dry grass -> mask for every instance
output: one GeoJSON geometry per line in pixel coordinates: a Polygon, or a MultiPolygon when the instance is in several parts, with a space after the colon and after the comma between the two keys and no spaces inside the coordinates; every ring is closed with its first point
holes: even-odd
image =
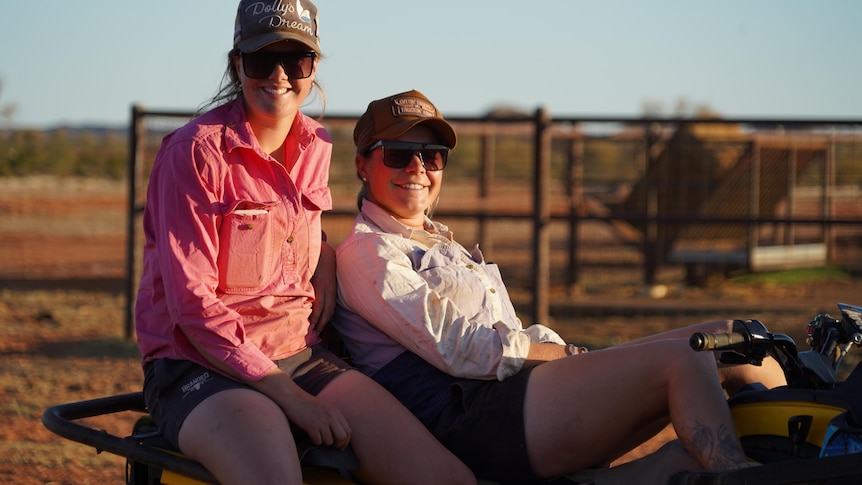
{"type": "MultiPolygon", "coordinates": [[[[121,300],[117,294],[63,290],[7,290],[0,290],[0,409],[4,424],[0,429],[0,480],[6,483],[27,484],[47,483],[73,484],[121,483],[124,476],[124,460],[110,455],[97,455],[95,450],[60,438],[41,425],[41,413],[51,405],[139,390],[142,380],[137,349],[134,343],[124,340],[117,324],[121,300]]],[[[94,427],[120,433],[129,433],[134,416],[116,416],[91,422],[94,427]]]]}
{"type": "MultiPolygon", "coordinates": [[[[22,484],[84,484],[121,483],[124,475],[124,460],[58,437],[43,427],[40,421],[42,410],[51,405],[140,390],[141,374],[136,344],[124,339],[122,286],[125,231],[125,195],[123,182],[63,181],[48,178],[31,180],[0,179],[0,387],[0,482],[22,484]]],[[[570,341],[601,347],[702,320],[729,317],[758,317],[776,332],[788,333],[801,341],[806,323],[818,312],[835,312],[836,302],[862,303],[862,280],[850,278],[786,283],[718,281],[699,289],[672,286],[668,299],[656,301],[642,295],[639,286],[612,281],[571,298],[555,288],[552,300],[554,318],[548,323],[570,341]],[[630,306],[630,311],[601,313],[603,308],[630,306]]],[[[135,417],[123,415],[97,421],[93,425],[120,434],[128,433],[135,417]]],[[[522,306],[530,296],[523,291],[512,292],[522,306]]],[[[470,233],[455,226],[457,234],[470,233]]]]}

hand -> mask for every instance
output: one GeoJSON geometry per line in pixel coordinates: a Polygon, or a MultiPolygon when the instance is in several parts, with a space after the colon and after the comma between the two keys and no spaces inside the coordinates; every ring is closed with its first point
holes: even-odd
{"type": "Polygon", "coordinates": [[[349,444],[351,436],[350,427],[346,419],[338,408],[308,393],[302,389],[286,374],[275,366],[263,379],[256,381],[245,381],[252,387],[266,395],[279,405],[290,422],[300,427],[314,444],[330,446],[343,450],[349,444]]]}
{"type": "Polygon", "coordinates": [[[312,304],[312,310],[309,320],[312,327],[319,335],[334,313],[337,293],[336,264],[335,250],[325,242],[321,246],[321,252],[317,268],[311,279],[311,283],[315,292],[315,298],[312,304]]]}
{"type": "Polygon", "coordinates": [[[343,451],[348,445],[351,438],[351,429],[346,419],[337,407],[331,405],[310,394],[305,393],[300,397],[296,398],[283,407],[288,418],[291,422],[303,429],[315,445],[331,446],[343,451]]]}

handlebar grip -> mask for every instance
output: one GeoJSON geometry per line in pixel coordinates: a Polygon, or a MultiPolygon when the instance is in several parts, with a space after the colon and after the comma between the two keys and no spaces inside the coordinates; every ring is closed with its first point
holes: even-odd
{"type": "Polygon", "coordinates": [[[719,350],[724,350],[740,348],[745,346],[748,342],[748,336],[744,333],[739,332],[717,333],[707,333],[697,332],[690,339],[690,346],[696,351],[719,350]]]}

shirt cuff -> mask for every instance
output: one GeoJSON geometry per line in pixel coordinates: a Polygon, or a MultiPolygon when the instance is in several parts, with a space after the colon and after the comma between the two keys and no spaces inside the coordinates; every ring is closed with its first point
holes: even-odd
{"type": "Polygon", "coordinates": [[[530,338],[533,343],[553,343],[563,345],[567,344],[566,343],[559,334],[547,327],[541,324],[534,324],[523,330],[530,338]]]}
{"type": "Polygon", "coordinates": [[[232,368],[243,380],[254,382],[263,379],[272,369],[276,367],[276,364],[264,354],[253,344],[246,343],[240,345],[236,350],[230,354],[226,360],[226,364],[232,368]]]}
{"type": "Polygon", "coordinates": [[[529,335],[523,331],[513,329],[498,321],[494,326],[501,339],[502,345],[502,355],[497,368],[497,379],[501,381],[519,372],[523,366],[530,349],[531,340],[529,335]]]}

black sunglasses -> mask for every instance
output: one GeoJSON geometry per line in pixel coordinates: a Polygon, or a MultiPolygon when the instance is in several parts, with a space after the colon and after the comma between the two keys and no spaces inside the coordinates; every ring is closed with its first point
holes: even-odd
{"type": "Polygon", "coordinates": [[[382,149],[382,159],[385,166],[392,168],[399,169],[403,169],[410,165],[414,156],[418,156],[425,169],[429,171],[436,171],[443,170],[446,165],[450,148],[443,145],[395,141],[378,141],[368,149],[367,154],[379,147],[382,149]]]}
{"type": "Polygon", "coordinates": [[[269,77],[277,65],[281,66],[289,79],[301,79],[308,78],[312,72],[316,53],[304,51],[277,52],[271,51],[257,51],[250,53],[242,53],[243,70],[247,77],[255,79],[265,79],[269,77]]]}

